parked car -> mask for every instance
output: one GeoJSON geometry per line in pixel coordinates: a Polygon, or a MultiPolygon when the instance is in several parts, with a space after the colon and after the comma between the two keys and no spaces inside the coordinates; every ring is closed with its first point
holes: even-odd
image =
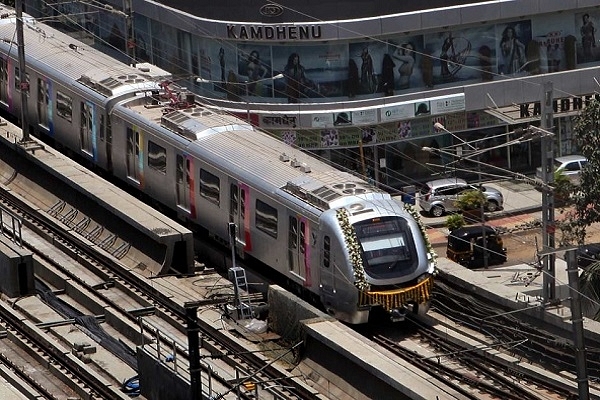
{"type": "MultiPolygon", "coordinates": [[[[560,171],[566,176],[570,179],[573,184],[578,185],[580,181],[580,176],[582,168],[587,164],[587,158],[581,155],[569,155],[567,156],[559,157],[554,159],[554,171],[560,171]]],[[[536,178],[543,180],[542,168],[538,167],[536,170],[536,178]]]]}
{"type": "Polygon", "coordinates": [[[445,179],[440,179],[428,182],[422,187],[419,197],[419,206],[426,212],[435,217],[439,217],[446,213],[459,211],[455,203],[461,193],[471,190],[481,190],[484,194],[486,198],[486,202],[485,209],[491,213],[503,207],[503,196],[501,192],[495,188],[483,185],[481,186],[469,184],[464,179],[454,178],[447,178],[445,179]]]}
{"type": "Polygon", "coordinates": [[[591,243],[579,247],[577,251],[577,259],[578,267],[584,269],[588,267],[592,264],[600,261],[600,243],[591,243]]]}
{"type": "Polygon", "coordinates": [[[447,249],[447,258],[460,264],[468,268],[474,268],[486,266],[484,250],[487,250],[487,266],[505,263],[507,259],[507,252],[504,246],[501,236],[495,228],[488,226],[470,226],[453,230],[448,236],[447,249]]]}

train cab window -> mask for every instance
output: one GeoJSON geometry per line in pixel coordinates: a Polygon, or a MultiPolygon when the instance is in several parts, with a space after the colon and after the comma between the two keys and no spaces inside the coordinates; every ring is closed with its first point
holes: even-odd
{"type": "Polygon", "coordinates": [[[153,169],[163,174],[166,174],[167,159],[166,149],[163,147],[149,140],[148,143],[148,164],[149,168],[153,169]]]}
{"type": "Polygon", "coordinates": [[[323,239],[323,265],[325,268],[329,268],[330,266],[331,252],[331,242],[330,238],[327,234],[323,239]]]}
{"type": "Polygon", "coordinates": [[[205,198],[218,205],[219,205],[220,201],[220,180],[218,177],[203,169],[200,169],[200,195],[205,198]]]}
{"type": "MultiPolygon", "coordinates": [[[[17,92],[21,92],[21,80],[20,71],[19,67],[15,67],[15,89],[17,92]]],[[[25,75],[25,82],[27,85],[27,87],[25,91],[25,95],[29,97],[29,88],[30,80],[29,75],[27,72],[25,75]]]]}
{"type": "Polygon", "coordinates": [[[72,122],[72,98],[69,96],[57,90],[56,95],[56,109],[57,115],[61,117],[69,122],[72,122]]]}
{"type": "Polygon", "coordinates": [[[275,238],[277,238],[278,216],[277,209],[267,204],[262,201],[257,199],[256,202],[256,215],[255,222],[256,228],[262,231],[275,238]]]}

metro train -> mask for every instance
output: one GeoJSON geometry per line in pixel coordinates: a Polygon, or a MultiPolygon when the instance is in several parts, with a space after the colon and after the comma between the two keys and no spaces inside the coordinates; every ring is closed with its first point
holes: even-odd
{"type": "Polygon", "coordinates": [[[319,302],[327,313],[350,324],[367,323],[372,309],[384,309],[393,320],[402,320],[408,312],[427,313],[432,290],[436,259],[417,214],[375,186],[351,173],[337,169],[257,129],[242,119],[200,102],[196,96],[175,84],[170,74],[148,64],[126,65],[48,26],[29,18],[24,18],[25,81],[21,83],[17,47],[14,42],[16,23],[14,11],[3,6],[0,30],[0,106],[4,111],[21,119],[21,90],[26,96],[28,130],[35,135],[44,136],[92,166],[112,175],[171,210],[184,222],[225,243],[231,243],[239,257],[260,261],[260,265],[277,271],[301,294],[319,302]]]}

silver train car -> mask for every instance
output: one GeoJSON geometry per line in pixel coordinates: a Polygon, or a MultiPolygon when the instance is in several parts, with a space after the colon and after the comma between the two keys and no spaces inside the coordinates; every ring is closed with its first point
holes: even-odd
{"type": "MultiPolygon", "coordinates": [[[[176,213],[179,219],[192,224],[224,243],[230,242],[230,224],[235,225],[235,250],[240,257],[256,259],[263,265],[278,272],[300,294],[319,302],[330,315],[352,324],[366,323],[373,308],[383,308],[395,320],[402,320],[407,312],[427,312],[435,269],[435,255],[430,249],[425,233],[415,216],[385,192],[351,174],[337,169],[253,127],[244,121],[219,110],[198,103],[193,95],[170,83],[168,74],[151,66],[127,66],[43,24],[28,21],[25,30],[26,71],[29,88],[27,102],[30,130],[49,137],[93,166],[108,172],[176,213]]],[[[24,87],[20,81],[15,43],[0,40],[0,108],[20,117],[20,92],[24,87]]],[[[0,26],[0,33],[5,38],[13,38],[15,22],[5,21],[0,26]]]]}

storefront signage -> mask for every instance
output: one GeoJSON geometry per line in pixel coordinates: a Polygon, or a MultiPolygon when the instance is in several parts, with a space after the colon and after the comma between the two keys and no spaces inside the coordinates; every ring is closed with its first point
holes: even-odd
{"type": "Polygon", "coordinates": [[[334,118],[333,114],[329,113],[325,114],[313,114],[312,117],[311,127],[316,128],[321,128],[330,127],[334,125],[334,118]]]}
{"type": "MultiPolygon", "coordinates": [[[[531,102],[505,107],[501,107],[489,110],[487,112],[509,123],[516,123],[539,120],[542,111],[540,102],[531,102]]],[[[565,116],[579,113],[592,99],[600,100],[600,94],[590,94],[586,95],[555,99],[553,101],[553,108],[554,116],[565,116]]]]}
{"type": "Polygon", "coordinates": [[[252,25],[227,25],[227,37],[230,39],[255,40],[274,40],[278,41],[287,40],[305,40],[320,39],[322,35],[321,25],[286,25],[274,26],[252,25]]]}
{"type": "Polygon", "coordinates": [[[353,111],[351,120],[354,125],[373,124],[377,123],[377,110],[375,109],[367,110],[353,111]]]}
{"type": "Polygon", "coordinates": [[[260,121],[260,126],[267,127],[285,127],[296,128],[298,122],[296,116],[280,115],[262,115],[260,121]]]}
{"type": "MultiPolygon", "coordinates": [[[[595,94],[593,95],[587,95],[579,97],[563,98],[553,100],[553,109],[554,113],[567,113],[573,111],[580,111],[593,99],[600,100],[600,95],[595,94]]],[[[519,118],[528,118],[532,116],[539,116],[541,113],[541,105],[539,101],[534,103],[528,103],[520,104],[519,109],[519,118]]]]}
{"type": "Polygon", "coordinates": [[[393,121],[410,118],[414,118],[414,103],[410,102],[412,103],[406,104],[402,104],[386,107],[381,108],[381,121],[384,122],[393,121]]]}
{"type": "Polygon", "coordinates": [[[439,114],[443,114],[456,112],[465,110],[465,100],[464,95],[461,95],[450,97],[435,99],[430,100],[431,113],[432,115],[439,114]]]}
{"type": "Polygon", "coordinates": [[[261,15],[268,17],[275,17],[279,16],[283,14],[283,7],[280,6],[276,4],[266,4],[261,7],[259,11],[260,11],[261,15]]]}

